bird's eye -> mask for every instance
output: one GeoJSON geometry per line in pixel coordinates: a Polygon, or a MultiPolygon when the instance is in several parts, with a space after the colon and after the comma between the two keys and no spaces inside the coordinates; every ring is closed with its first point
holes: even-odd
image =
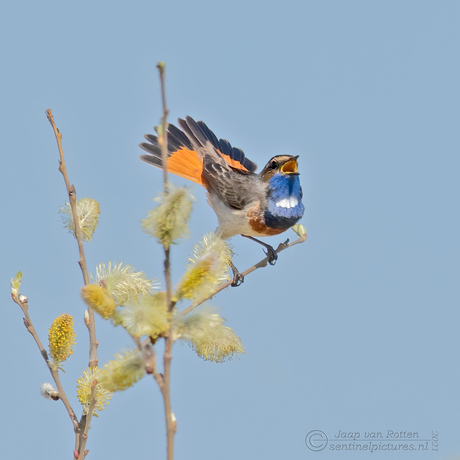
{"type": "Polygon", "coordinates": [[[276,161],[272,161],[270,165],[271,170],[272,169],[276,169],[277,168],[277,164],[276,161]]]}

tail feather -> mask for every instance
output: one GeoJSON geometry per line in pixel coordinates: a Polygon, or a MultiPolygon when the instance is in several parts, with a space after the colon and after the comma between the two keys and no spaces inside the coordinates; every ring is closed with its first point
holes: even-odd
{"type": "Polygon", "coordinates": [[[176,142],[179,146],[183,146],[190,150],[193,150],[193,147],[190,141],[184,133],[174,125],[170,124],[168,127],[168,143],[172,140],[176,142]]]}
{"type": "Polygon", "coordinates": [[[203,168],[203,164],[201,159],[196,151],[183,148],[181,148],[173,153],[168,159],[168,169],[170,172],[190,180],[198,184],[203,185],[202,174],[203,168]]]}
{"type": "MultiPolygon", "coordinates": [[[[258,166],[246,158],[242,150],[234,147],[226,140],[218,139],[203,121],[196,122],[188,115],[185,120],[181,119],[178,120],[181,130],[172,124],[168,125],[168,171],[202,185],[204,185],[202,176],[203,164],[201,149],[210,143],[218,154],[223,157],[232,169],[243,174],[254,173],[258,166]]],[[[161,147],[158,140],[158,136],[146,133],[145,138],[148,142],[144,142],[138,145],[149,154],[139,156],[142,161],[162,169],[163,164],[161,147]]]]}
{"type": "Polygon", "coordinates": [[[159,157],[151,155],[147,155],[143,154],[145,155],[140,155],[139,159],[140,158],[143,161],[147,163],[162,169],[162,159],[159,157]]]}
{"type": "Polygon", "coordinates": [[[194,120],[187,116],[186,120],[178,119],[178,124],[179,122],[180,127],[190,141],[193,147],[196,148],[204,147],[206,143],[206,139],[204,135],[194,120]]]}

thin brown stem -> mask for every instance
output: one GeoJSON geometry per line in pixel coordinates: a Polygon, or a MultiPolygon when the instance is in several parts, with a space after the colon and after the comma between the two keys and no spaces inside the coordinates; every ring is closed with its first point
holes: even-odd
{"type": "Polygon", "coordinates": [[[58,370],[54,368],[48,357],[48,355],[42,344],[34,327],[28,311],[28,300],[20,300],[21,296],[12,295],[13,301],[19,305],[23,312],[25,317],[24,320],[24,324],[28,331],[34,339],[39,349],[41,355],[45,361],[47,366],[56,385],[57,390],[59,394],[59,398],[63,403],[71,420],[75,432],[78,427],[78,421],[68,399],[60,380],[58,370]]]}
{"type": "MultiPolygon", "coordinates": [[[[234,280],[230,280],[222,284],[211,294],[197,302],[194,303],[188,307],[178,314],[179,317],[187,315],[200,305],[231,285],[234,280]]],[[[289,248],[297,244],[305,242],[307,238],[307,235],[304,235],[299,238],[291,243],[288,244],[280,243],[278,247],[275,252],[278,254],[284,250],[289,248]]],[[[266,257],[260,261],[256,264],[247,269],[243,272],[241,274],[245,277],[254,271],[260,268],[266,267],[269,259],[270,258],[266,257]]]]}
{"type": "MultiPolygon", "coordinates": [[[[75,236],[77,241],[79,253],[79,264],[85,285],[89,284],[89,278],[83,243],[83,235],[78,217],[77,208],[77,199],[75,186],[70,184],[63,152],[62,143],[62,135],[55,124],[53,115],[51,109],[47,109],[46,113],[55,135],[58,147],[60,159],[59,162],[59,170],[63,176],[70,203],[75,230],[75,236]]],[[[89,367],[92,368],[98,365],[97,351],[98,343],[96,337],[95,317],[94,310],[88,307],[88,317],[85,321],[89,334],[89,367]]],[[[90,427],[92,409],[87,415],[83,415],[79,425],[77,421],[76,430],[75,449],[79,454],[79,458],[83,460],[85,456],[85,447],[87,440],[87,434],[90,427]]],[[[59,393],[62,387],[60,383],[58,374],[56,370],[55,372],[57,379],[53,376],[58,386],[59,393]]]]}
{"type": "MultiPolygon", "coordinates": [[[[163,178],[164,180],[164,192],[169,194],[168,177],[168,170],[167,166],[168,160],[168,146],[167,117],[169,113],[166,102],[165,83],[165,65],[161,61],[157,66],[160,76],[163,112],[160,135],[159,136],[159,141],[161,146],[163,170],[164,174],[163,178]]],[[[167,300],[167,304],[170,311],[173,309],[172,300],[172,291],[170,269],[170,246],[164,248],[165,257],[164,264],[164,271],[166,284],[167,300]]]]}
{"type": "MultiPolygon", "coordinates": [[[[48,109],[46,112],[48,119],[53,129],[56,139],[60,156],[59,169],[63,176],[69,198],[75,229],[75,235],[77,240],[79,253],[79,265],[82,272],[84,283],[85,285],[89,284],[89,278],[83,243],[83,236],[78,217],[76,205],[77,201],[76,192],[74,185],[71,185],[68,176],[62,145],[62,136],[55,124],[51,109],[48,109]]],[[[90,344],[89,357],[89,367],[97,366],[98,362],[97,353],[97,349],[98,343],[96,337],[95,319],[94,310],[88,307],[89,320],[87,325],[89,333],[90,344]]]]}
{"type": "Polygon", "coordinates": [[[165,409],[165,414],[167,430],[167,459],[172,460],[173,458],[175,428],[173,425],[173,415],[171,407],[170,390],[170,378],[171,368],[172,350],[173,342],[170,328],[168,335],[165,339],[164,368],[164,372],[163,393],[165,409]]]}
{"type": "Polygon", "coordinates": [[[85,454],[85,449],[88,437],[88,433],[94,411],[95,406],[97,402],[96,397],[96,392],[97,380],[92,382],[91,389],[91,396],[90,405],[88,409],[88,413],[82,416],[82,419],[80,423],[80,429],[82,432],[79,441],[79,445],[77,449],[76,449],[79,453],[79,459],[84,459],[86,455],[85,454]]]}
{"type": "MultiPolygon", "coordinates": [[[[155,377],[160,386],[164,400],[167,438],[167,460],[173,460],[173,456],[175,428],[175,423],[173,423],[170,395],[170,378],[172,354],[172,347],[173,343],[171,325],[165,336],[164,369],[164,376],[160,383],[159,379],[155,377]]],[[[167,118],[169,111],[166,104],[165,81],[165,64],[160,62],[157,66],[160,76],[163,112],[161,128],[159,132],[159,140],[162,152],[162,160],[164,175],[164,190],[166,194],[169,193],[168,181],[167,177],[168,147],[167,118]]],[[[164,252],[165,256],[164,263],[164,273],[166,285],[166,293],[168,309],[170,312],[174,307],[172,300],[171,270],[170,263],[170,247],[164,246],[164,252]]]]}
{"type": "Polygon", "coordinates": [[[169,190],[168,183],[168,170],[167,166],[168,158],[168,142],[167,140],[168,134],[167,130],[168,126],[167,121],[167,117],[169,113],[166,102],[165,81],[165,66],[163,62],[159,62],[157,66],[160,76],[162,100],[163,113],[161,125],[161,131],[159,139],[161,145],[162,157],[163,171],[164,189],[167,194],[169,190]]]}

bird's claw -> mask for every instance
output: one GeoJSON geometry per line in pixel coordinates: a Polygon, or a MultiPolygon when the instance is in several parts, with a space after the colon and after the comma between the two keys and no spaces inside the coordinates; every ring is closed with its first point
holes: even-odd
{"type": "Polygon", "coordinates": [[[239,272],[237,268],[232,264],[234,263],[230,263],[230,266],[232,270],[233,274],[233,279],[231,285],[232,287],[236,287],[241,285],[244,281],[244,275],[239,272]]]}
{"type": "Polygon", "coordinates": [[[274,265],[276,264],[276,260],[278,259],[278,255],[274,248],[270,246],[267,246],[267,250],[266,252],[264,251],[268,259],[268,263],[273,266],[274,265]]]}
{"type": "Polygon", "coordinates": [[[233,278],[233,280],[231,284],[232,287],[237,287],[241,285],[244,281],[244,275],[238,272],[239,273],[234,273],[233,278]]]}

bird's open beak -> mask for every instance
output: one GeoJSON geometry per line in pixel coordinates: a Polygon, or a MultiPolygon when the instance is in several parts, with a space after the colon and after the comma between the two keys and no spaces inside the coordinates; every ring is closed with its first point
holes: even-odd
{"type": "Polygon", "coordinates": [[[298,173],[297,164],[297,160],[298,156],[295,157],[289,160],[281,167],[281,171],[286,174],[300,174],[298,173]]]}

